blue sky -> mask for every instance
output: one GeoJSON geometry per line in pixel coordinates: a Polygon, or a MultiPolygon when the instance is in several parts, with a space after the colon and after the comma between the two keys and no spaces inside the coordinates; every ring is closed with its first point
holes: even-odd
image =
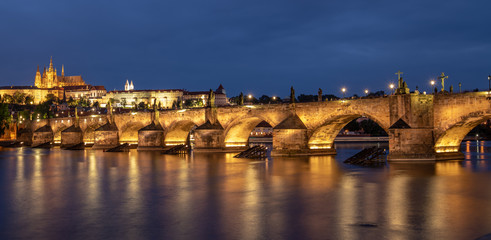
{"type": "Polygon", "coordinates": [[[246,94],[288,96],[292,84],[298,93],[316,94],[319,87],[325,92],[340,95],[340,87],[346,87],[349,94],[362,94],[364,89],[388,91],[389,82],[396,82],[395,72],[400,70],[411,89],[429,90],[429,80],[444,72],[449,76],[446,86],[462,84],[464,89],[488,88],[487,77],[491,72],[491,1],[410,1],[360,0],[344,1],[236,0],[92,1],[34,1],[2,0],[0,4],[0,85],[32,85],[37,65],[48,65],[51,55],[59,72],[64,63],[66,75],[82,75],[86,83],[105,86],[108,90],[123,89],[126,79],[134,80],[136,89],[172,89],[205,90],[217,87],[221,82],[231,97],[242,91],[246,94]]]}

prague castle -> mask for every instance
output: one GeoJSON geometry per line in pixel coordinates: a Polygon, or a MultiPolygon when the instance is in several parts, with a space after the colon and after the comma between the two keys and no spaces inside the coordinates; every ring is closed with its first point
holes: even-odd
{"type": "Polygon", "coordinates": [[[14,94],[19,93],[24,94],[33,98],[33,103],[36,104],[40,103],[46,100],[47,95],[52,94],[60,99],[67,98],[79,99],[80,98],[86,98],[92,102],[101,101],[106,92],[104,86],[93,86],[85,83],[81,76],[65,76],[64,67],[62,64],[61,75],[57,75],[57,70],[53,65],[52,57],[48,68],[45,67],[42,74],[41,73],[38,66],[34,79],[34,86],[4,86],[0,87],[0,94],[3,98],[6,95],[14,96],[14,94]]]}
{"type": "MultiPolygon", "coordinates": [[[[44,67],[42,74],[38,67],[34,79],[34,86],[0,86],[0,94],[3,98],[7,95],[13,96],[19,93],[29,96],[33,99],[31,104],[38,104],[45,101],[47,95],[52,94],[57,98],[67,100],[71,98],[76,100],[83,98],[89,100],[91,104],[98,102],[104,107],[110,100],[114,101],[116,107],[132,107],[142,102],[146,104],[157,104],[163,108],[170,108],[175,107],[180,103],[192,103],[198,106],[206,105],[209,91],[190,92],[182,89],[139,90],[135,90],[134,83],[127,80],[123,91],[118,90],[107,92],[104,86],[95,86],[85,83],[81,76],[65,76],[64,66],[62,64],[60,76],[58,74],[57,69],[54,67],[52,57],[48,68],[44,67]]],[[[221,84],[215,91],[215,104],[219,106],[229,105],[225,90],[221,84]]]]}
{"type": "Polygon", "coordinates": [[[49,69],[44,68],[42,76],[39,70],[39,65],[35,77],[35,86],[39,88],[50,88],[70,86],[81,86],[86,85],[81,76],[64,76],[64,66],[62,65],[61,75],[57,75],[57,70],[53,66],[52,57],[50,60],[49,69]]]}

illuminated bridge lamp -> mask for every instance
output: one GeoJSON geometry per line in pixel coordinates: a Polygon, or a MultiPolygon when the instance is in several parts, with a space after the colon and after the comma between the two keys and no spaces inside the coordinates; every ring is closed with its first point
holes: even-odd
{"type": "Polygon", "coordinates": [[[343,98],[345,98],[345,95],[346,89],[344,86],[341,90],[343,94],[343,98]]]}
{"type": "Polygon", "coordinates": [[[392,82],[389,86],[390,90],[391,88],[392,93],[394,93],[393,88],[394,90],[395,86],[392,82]]]}

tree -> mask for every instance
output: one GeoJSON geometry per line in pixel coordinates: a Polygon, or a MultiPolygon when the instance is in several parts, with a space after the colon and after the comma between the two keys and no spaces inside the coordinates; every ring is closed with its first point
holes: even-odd
{"type": "Polygon", "coordinates": [[[34,97],[31,95],[27,95],[25,98],[25,103],[26,105],[30,105],[34,103],[34,97]]]}
{"type": "Polygon", "coordinates": [[[368,97],[382,97],[386,94],[385,93],[384,91],[376,91],[378,92],[370,93],[366,96],[368,97]]]}
{"type": "Polygon", "coordinates": [[[0,106],[0,135],[2,135],[5,133],[5,129],[8,128],[9,124],[11,120],[11,116],[8,108],[8,104],[4,103],[1,103],[0,106]]]}
{"type": "Polygon", "coordinates": [[[383,128],[382,128],[375,122],[373,120],[367,119],[368,120],[364,120],[360,123],[360,127],[364,130],[364,132],[373,136],[387,136],[387,134],[383,128]]]}
{"type": "Polygon", "coordinates": [[[138,109],[146,109],[147,108],[147,104],[146,103],[142,101],[142,103],[141,101],[138,105],[138,109]]]}
{"type": "Polygon", "coordinates": [[[9,103],[9,104],[14,102],[14,100],[12,96],[7,94],[4,94],[3,97],[3,102],[8,103],[9,103]]]}
{"type": "Polygon", "coordinates": [[[34,116],[37,118],[39,115],[39,118],[47,118],[52,117],[52,112],[51,114],[50,108],[51,104],[47,101],[37,105],[34,110],[34,116]]]}
{"type": "Polygon", "coordinates": [[[310,95],[300,94],[298,98],[298,102],[312,102],[317,101],[318,97],[319,96],[310,95]]]}
{"type": "Polygon", "coordinates": [[[266,104],[270,103],[271,98],[270,97],[266,95],[262,95],[259,99],[259,103],[266,104]]]}
{"type": "Polygon", "coordinates": [[[25,102],[26,94],[22,92],[16,91],[15,93],[14,91],[13,97],[14,103],[19,104],[23,104],[25,102]]]}
{"type": "Polygon", "coordinates": [[[357,131],[361,129],[359,123],[358,124],[357,119],[355,119],[351,121],[343,128],[346,129],[349,131],[353,132],[357,131]]]}
{"type": "Polygon", "coordinates": [[[49,105],[53,104],[53,103],[58,101],[58,98],[53,94],[47,94],[46,97],[46,102],[50,103],[49,104],[49,105]]]}
{"type": "Polygon", "coordinates": [[[331,94],[327,94],[322,96],[323,97],[323,101],[328,100],[336,100],[340,98],[336,96],[331,94]]]}
{"type": "Polygon", "coordinates": [[[67,102],[69,106],[74,107],[78,106],[77,105],[77,101],[74,100],[73,97],[69,97],[69,98],[68,102],[67,102]]]}

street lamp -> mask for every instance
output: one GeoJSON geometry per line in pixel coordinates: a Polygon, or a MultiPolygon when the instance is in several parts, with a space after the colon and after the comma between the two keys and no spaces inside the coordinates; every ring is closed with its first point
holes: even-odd
{"type": "Polygon", "coordinates": [[[392,94],[394,93],[393,90],[395,86],[392,82],[389,86],[390,90],[391,88],[392,94]]]}
{"type": "Polygon", "coordinates": [[[368,89],[364,89],[366,90],[364,91],[366,96],[368,95],[369,91],[368,89]]]}
{"type": "Polygon", "coordinates": [[[250,93],[248,96],[249,99],[252,99],[252,95],[250,93]]]}
{"type": "Polygon", "coordinates": [[[489,86],[488,91],[491,91],[491,75],[488,75],[489,86]]]}
{"type": "Polygon", "coordinates": [[[343,94],[343,98],[345,98],[346,87],[345,89],[344,86],[341,90],[343,94]]]}
{"type": "Polygon", "coordinates": [[[429,92],[433,91],[434,87],[435,89],[435,84],[436,84],[435,80],[431,79],[433,80],[430,80],[430,84],[432,87],[431,91],[429,92]]]}

